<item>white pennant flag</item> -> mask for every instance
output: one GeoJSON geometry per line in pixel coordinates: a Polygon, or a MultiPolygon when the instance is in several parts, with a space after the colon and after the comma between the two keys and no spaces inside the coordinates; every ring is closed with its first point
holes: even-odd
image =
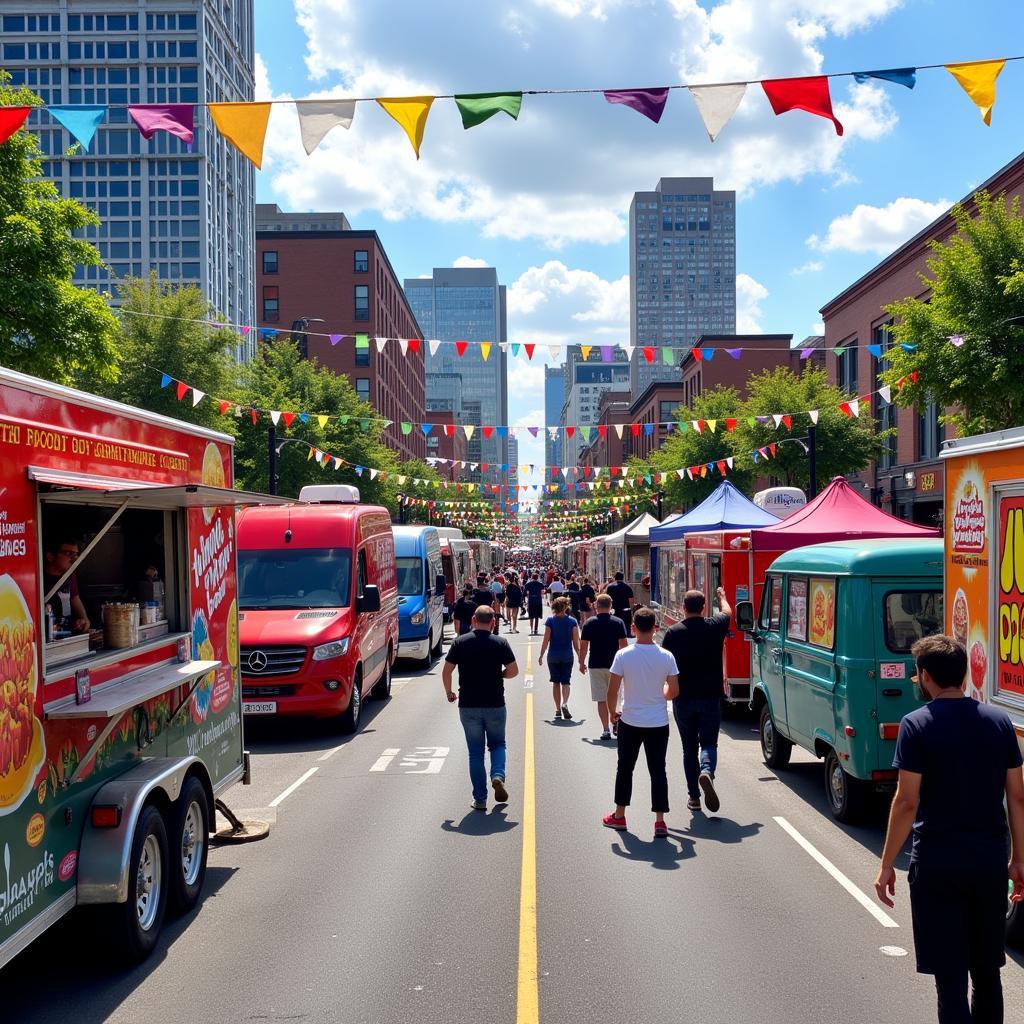
{"type": "Polygon", "coordinates": [[[771,414],[776,428],[780,426],[782,419],[782,414],[771,414]]]}
{"type": "Polygon", "coordinates": [[[507,353],[509,343],[506,341],[502,341],[504,342],[499,342],[499,348],[502,353],[507,353]]]}
{"type": "Polygon", "coordinates": [[[409,343],[408,339],[398,338],[398,342],[400,349],[401,354],[404,358],[407,354],[409,343]]]}
{"type": "Polygon", "coordinates": [[[848,403],[852,413],[854,417],[859,417],[859,399],[853,399],[848,403]]]}
{"type": "Polygon", "coordinates": [[[193,388],[192,404],[195,408],[201,400],[205,397],[206,393],[198,389],[193,388]]]}
{"type": "Polygon", "coordinates": [[[375,337],[375,342],[377,349],[378,353],[382,353],[384,349],[386,343],[389,339],[385,337],[375,337]]]}
{"type": "Polygon", "coordinates": [[[349,130],[354,118],[356,104],[354,100],[309,100],[297,101],[295,105],[299,120],[301,139],[307,155],[311,155],[331,129],[339,125],[349,130]]]}
{"type": "Polygon", "coordinates": [[[687,471],[682,468],[675,470],[677,478],[682,479],[684,475],[687,471]]]}
{"type": "Polygon", "coordinates": [[[711,141],[715,141],[718,135],[735,113],[745,93],[746,85],[742,83],[711,86],[694,86],[688,87],[700,114],[711,141]]]}
{"type": "Polygon", "coordinates": [[[553,360],[559,360],[561,353],[561,345],[549,345],[549,352],[553,360]]]}
{"type": "Polygon", "coordinates": [[[613,424],[613,428],[617,434],[618,440],[622,438],[624,424],[613,424]]]}
{"type": "Polygon", "coordinates": [[[463,428],[466,438],[469,439],[471,438],[474,431],[475,427],[474,425],[464,425],[463,428]]]}
{"type": "Polygon", "coordinates": [[[816,425],[818,422],[819,410],[811,410],[809,413],[812,423],[816,425]]]}
{"type": "Polygon", "coordinates": [[[281,415],[281,411],[271,411],[270,415],[273,423],[276,427],[280,419],[281,415]]]}
{"type": "Polygon", "coordinates": [[[887,404],[891,404],[891,387],[887,385],[880,388],[878,392],[883,399],[887,404]]]}
{"type": "Polygon", "coordinates": [[[558,438],[559,428],[555,427],[548,427],[549,438],[553,441],[557,441],[558,438]]]}
{"type": "Polygon", "coordinates": [[[734,457],[731,456],[725,460],[729,468],[732,469],[734,464],[734,457]]]}
{"type": "Polygon", "coordinates": [[[404,485],[406,482],[407,478],[405,475],[401,475],[398,477],[398,481],[400,485],[404,485]]]}
{"type": "Polygon", "coordinates": [[[430,339],[428,342],[429,351],[431,356],[435,356],[441,344],[441,341],[437,339],[430,339]]]}
{"type": "Polygon", "coordinates": [[[594,472],[594,476],[596,481],[600,476],[601,471],[601,467],[595,467],[594,472]]]}
{"type": "Polygon", "coordinates": [[[631,361],[635,346],[631,345],[623,345],[622,347],[626,355],[627,361],[631,361]]]}
{"type": "Polygon", "coordinates": [[[562,473],[565,478],[569,475],[570,469],[572,467],[562,467],[562,473]]]}
{"type": "Polygon", "coordinates": [[[380,471],[377,469],[371,468],[369,471],[371,480],[375,480],[380,471]]]}

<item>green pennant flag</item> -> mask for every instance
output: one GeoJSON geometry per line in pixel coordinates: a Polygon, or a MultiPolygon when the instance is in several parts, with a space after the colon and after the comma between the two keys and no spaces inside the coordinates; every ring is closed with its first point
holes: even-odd
{"type": "Polygon", "coordinates": [[[756,417],[748,417],[747,420],[748,426],[755,427],[757,423],[756,417]]]}
{"type": "Polygon", "coordinates": [[[355,334],[355,349],[367,349],[369,346],[369,334],[355,334]]]}
{"type": "Polygon", "coordinates": [[[674,360],[673,350],[668,347],[662,347],[662,358],[664,364],[672,365],[674,360]]]}
{"type": "Polygon", "coordinates": [[[681,434],[686,432],[689,428],[689,423],[686,421],[679,421],[676,423],[676,427],[681,434]]]}
{"type": "Polygon", "coordinates": [[[454,98],[462,118],[464,129],[472,128],[482,123],[498,112],[504,111],[514,119],[518,118],[522,102],[522,91],[512,93],[488,93],[456,95],[454,98]]]}
{"type": "Polygon", "coordinates": [[[369,419],[360,419],[359,421],[360,431],[367,432],[369,428],[369,419]]]}
{"type": "Polygon", "coordinates": [[[400,425],[403,435],[409,435],[411,431],[412,427],[411,422],[402,421],[400,425]]]}
{"type": "Polygon", "coordinates": [[[349,421],[350,417],[346,414],[339,415],[339,421],[342,426],[346,425],[349,421]]]}
{"type": "Polygon", "coordinates": [[[593,428],[589,426],[580,426],[579,429],[582,436],[584,440],[588,442],[590,441],[591,433],[593,428]]]}
{"type": "Polygon", "coordinates": [[[845,347],[835,347],[830,350],[835,357],[840,357],[844,355],[847,350],[845,347]]]}

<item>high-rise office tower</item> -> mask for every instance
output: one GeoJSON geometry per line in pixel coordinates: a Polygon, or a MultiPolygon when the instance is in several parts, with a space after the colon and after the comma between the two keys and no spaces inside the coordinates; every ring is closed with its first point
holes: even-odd
{"type": "MultiPolygon", "coordinates": [[[[155,273],[161,281],[198,284],[218,314],[228,322],[254,325],[254,166],[217,131],[203,105],[195,108],[195,140],[190,152],[180,139],[161,131],[147,141],[129,119],[126,104],[201,104],[220,101],[251,101],[254,97],[253,0],[178,0],[171,5],[128,0],[25,0],[5,5],[0,24],[0,65],[11,73],[14,85],[27,85],[48,104],[108,105],[105,118],[88,151],[64,156],[74,140],[50,115],[32,116],[45,154],[44,172],[66,196],[76,197],[98,213],[102,222],[85,233],[98,247],[105,265],[78,269],[74,283],[115,292],[117,278],[155,273]]],[[[254,342],[254,332],[240,341],[238,355],[243,359],[254,342]]]]}
{"type": "Polygon", "coordinates": [[[654,191],[635,193],[630,208],[630,344],[636,347],[631,358],[630,388],[636,399],[655,381],[679,381],[681,354],[703,334],[735,334],[736,327],[735,191],[715,191],[712,178],[661,178],[654,191]],[[653,364],[645,362],[642,346],[676,348],[672,365],[663,362],[660,352],[653,364]]]}
{"type": "Polygon", "coordinates": [[[593,348],[585,359],[580,345],[566,348],[566,361],[564,365],[565,397],[559,421],[560,428],[562,466],[573,467],[580,465],[580,452],[588,446],[596,431],[598,405],[603,394],[609,391],[629,392],[630,388],[630,366],[623,349],[616,347],[613,352],[614,361],[605,362],[600,348],[593,348]],[[567,425],[574,428],[572,436],[568,436],[567,425]]]}
{"type": "Polygon", "coordinates": [[[470,343],[461,358],[451,344],[442,345],[433,356],[428,350],[426,360],[427,385],[426,402],[431,405],[431,384],[441,384],[441,375],[458,373],[462,378],[462,403],[463,423],[499,427],[486,439],[482,430],[475,430],[467,445],[468,461],[489,467],[487,472],[477,471],[483,482],[506,484],[509,476],[499,468],[509,464],[508,437],[507,356],[498,345],[507,337],[506,294],[494,268],[435,268],[431,277],[405,279],[404,290],[425,338],[449,342],[464,340],[470,343]],[[479,342],[488,341],[493,344],[485,361],[479,342]],[[479,420],[470,415],[471,402],[479,404],[479,420]]]}
{"type": "Polygon", "coordinates": [[[556,366],[545,366],[545,398],[544,402],[545,418],[545,462],[548,467],[561,466],[562,436],[560,431],[553,437],[548,428],[559,424],[565,399],[566,377],[564,363],[556,366]]]}

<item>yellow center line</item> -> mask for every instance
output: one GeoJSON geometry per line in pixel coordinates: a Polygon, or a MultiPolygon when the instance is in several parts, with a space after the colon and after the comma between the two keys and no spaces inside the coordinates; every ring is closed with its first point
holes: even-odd
{"type": "Polygon", "coordinates": [[[516,1024],[538,1024],[539,1018],[536,911],[535,783],[533,694],[527,691],[525,712],[524,771],[522,827],[523,844],[522,851],[517,1006],[516,1024]]]}

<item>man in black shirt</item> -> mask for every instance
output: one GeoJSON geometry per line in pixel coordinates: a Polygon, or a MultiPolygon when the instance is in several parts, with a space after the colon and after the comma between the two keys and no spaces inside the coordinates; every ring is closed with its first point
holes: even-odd
{"type": "Polygon", "coordinates": [[[574,573],[570,577],[566,590],[566,595],[570,601],[572,615],[579,622],[582,603],[582,597],[580,585],[574,573]]]}
{"type": "Polygon", "coordinates": [[[592,698],[596,702],[603,729],[600,739],[606,741],[611,739],[609,728],[609,710],[607,700],[610,668],[618,650],[628,646],[626,627],[620,619],[612,615],[612,600],[606,593],[596,598],[596,615],[590,618],[582,628],[579,655],[580,673],[587,673],[589,668],[592,698]],[[589,664],[587,658],[589,652],[589,664]]]}
{"type": "Polygon", "coordinates": [[[495,614],[492,620],[492,631],[498,633],[498,609],[495,595],[488,585],[486,574],[478,574],[476,586],[472,593],[471,600],[476,608],[483,605],[491,608],[495,614]]]}
{"type": "Polygon", "coordinates": [[[469,754],[469,769],[473,793],[473,809],[486,810],[487,776],[484,759],[485,744],[490,753],[490,775],[496,801],[503,804],[509,799],[505,784],[506,761],[504,680],[513,678],[519,673],[515,656],[507,640],[492,633],[496,613],[488,604],[481,604],[472,620],[473,632],[454,639],[446,656],[442,677],[447,699],[451,704],[458,698],[460,719],[465,732],[469,754]],[[451,686],[456,665],[459,670],[459,692],[457,698],[451,686]]]}
{"type": "Polygon", "coordinates": [[[585,577],[580,589],[581,597],[581,622],[586,622],[588,618],[594,611],[594,604],[597,595],[589,577],[585,577]]]}
{"type": "Polygon", "coordinates": [[[607,593],[611,597],[615,616],[622,620],[628,633],[632,622],[632,611],[634,604],[634,594],[632,589],[624,580],[624,572],[615,572],[615,582],[608,586],[607,593]]]}
{"type": "Polygon", "coordinates": [[[918,973],[935,975],[939,1024],[958,1024],[970,1021],[999,1024],[1004,1020],[1000,970],[1005,963],[1005,920],[1009,878],[1015,899],[1024,896],[1024,783],[1021,752],[1011,719],[1005,712],[965,696],[963,690],[968,664],[964,647],[951,637],[937,634],[916,641],[911,652],[918,668],[914,680],[920,697],[931,701],[905,716],[900,725],[893,765],[899,770],[897,790],[891,807],[888,831],[875,887],[879,900],[892,908],[896,881],[894,862],[913,829],[909,876],[911,910],[918,973]],[[973,987],[971,1007],[967,1000],[968,973],[973,987]],[[1007,868],[1007,815],[1010,828],[1010,854],[1007,868]]]}
{"type": "Polygon", "coordinates": [[[537,635],[539,622],[543,614],[543,603],[544,583],[540,580],[538,571],[534,571],[530,580],[526,582],[524,586],[527,602],[527,614],[529,619],[531,635],[537,635]]]}
{"type": "Polygon", "coordinates": [[[472,630],[472,618],[477,606],[472,600],[473,588],[468,584],[464,587],[462,595],[453,607],[453,620],[455,627],[456,635],[464,635],[472,630]]]}
{"type": "Polygon", "coordinates": [[[673,712],[682,741],[684,770],[689,796],[687,808],[700,811],[702,791],[708,811],[719,811],[720,801],[714,785],[718,739],[721,722],[721,702],[724,690],[723,649],[733,612],[721,587],[716,592],[720,613],[704,618],[705,598],[701,591],[691,590],[684,595],[684,619],[667,630],[661,645],[675,656],[679,674],[679,696],[673,700],[673,712]]]}

